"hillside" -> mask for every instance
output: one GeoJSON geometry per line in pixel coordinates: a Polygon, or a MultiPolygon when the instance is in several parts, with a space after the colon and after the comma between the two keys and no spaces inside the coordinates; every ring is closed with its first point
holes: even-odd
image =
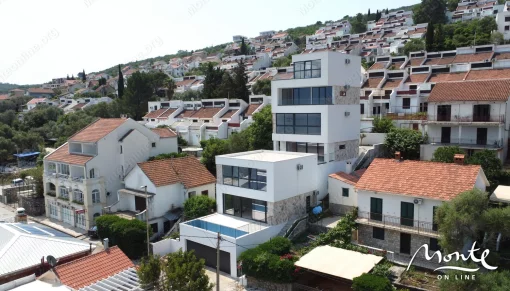
{"type": "Polygon", "coordinates": [[[0,81],[0,94],[4,94],[13,89],[19,88],[21,89],[25,89],[36,86],[40,86],[38,85],[22,85],[6,83],[1,83],[0,81]]]}
{"type": "MultiPolygon", "coordinates": [[[[189,51],[187,50],[180,50],[176,53],[137,61],[124,64],[122,65],[124,66],[128,65],[137,68],[141,64],[147,62],[153,62],[161,60],[168,61],[173,58],[178,57],[184,57],[190,55],[195,51],[205,51],[209,54],[218,53],[222,52],[227,43],[218,45],[194,50],[189,51]]],[[[319,27],[323,26],[323,22],[318,21],[314,24],[293,28],[289,28],[285,30],[289,35],[290,38],[299,46],[303,48],[305,44],[305,39],[306,35],[312,35],[319,27]]],[[[106,73],[112,76],[117,76],[118,72],[117,64],[116,65],[107,69],[93,73],[106,73]]],[[[414,5],[404,6],[388,10],[392,12],[399,10],[412,10],[420,4],[416,4],[414,5]]],[[[363,18],[362,25],[366,25],[367,21],[375,17],[375,11],[372,11],[370,18],[366,13],[362,14],[363,18]]],[[[347,19],[351,21],[357,17],[345,15],[342,19],[347,19]]]]}

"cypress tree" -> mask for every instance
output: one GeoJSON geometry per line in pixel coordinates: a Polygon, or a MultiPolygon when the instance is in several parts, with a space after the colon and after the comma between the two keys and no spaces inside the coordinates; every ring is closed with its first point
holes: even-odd
{"type": "Polygon", "coordinates": [[[427,29],[426,38],[426,50],[429,51],[433,51],[434,49],[434,25],[430,23],[429,24],[427,29]]]}
{"type": "Polygon", "coordinates": [[[370,7],[368,10],[367,16],[370,17],[371,16],[370,7]]]}
{"type": "Polygon", "coordinates": [[[86,82],[86,75],[84,70],[83,68],[82,75],[82,81],[85,82],[86,82]]]}
{"type": "Polygon", "coordinates": [[[118,71],[118,97],[121,99],[124,93],[124,84],[123,75],[122,73],[120,63],[118,66],[119,73],[118,71]]]}

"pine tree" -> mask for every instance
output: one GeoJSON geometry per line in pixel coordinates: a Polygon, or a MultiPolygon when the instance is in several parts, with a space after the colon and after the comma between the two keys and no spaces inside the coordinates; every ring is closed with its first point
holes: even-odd
{"type": "Polygon", "coordinates": [[[86,76],[85,71],[83,68],[82,77],[82,81],[85,82],[86,82],[86,76]]]}
{"type": "Polygon", "coordinates": [[[434,27],[430,22],[427,29],[426,38],[426,50],[429,51],[433,51],[434,49],[434,27]]]}
{"type": "Polygon", "coordinates": [[[235,98],[244,100],[245,102],[249,103],[249,90],[247,86],[248,77],[247,76],[246,71],[246,67],[244,62],[245,61],[241,59],[238,63],[238,65],[233,71],[234,75],[233,79],[234,85],[234,94],[235,98]]]}
{"type": "Polygon", "coordinates": [[[71,78],[71,80],[75,80],[74,75],[74,73],[71,78]]]}
{"type": "Polygon", "coordinates": [[[368,10],[367,16],[368,14],[368,19],[371,15],[370,8],[368,10]]]}
{"type": "Polygon", "coordinates": [[[388,8],[387,8],[385,13],[388,14],[389,14],[389,12],[388,8]]]}
{"type": "Polygon", "coordinates": [[[242,38],[240,50],[240,54],[243,55],[248,55],[248,49],[244,38],[242,38]]]}
{"type": "Polygon", "coordinates": [[[436,29],[434,33],[434,45],[433,49],[436,51],[441,51],[445,50],[444,45],[444,33],[443,24],[439,23],[441,24],[437,24],[436,29]]]}
{"type": "Polygon", "coordinates": [[[123,75],[122,73],[120,63],[118,66],[118,97],[121,98],[123,97],[124,93],[124,82],[123,75]]]}
{"type": "Polygon", "coordinates": [[[375,21],[378,22],[381,17],[381,12],[380,14],[379,10],[377,10],[376,13],[375,21]]]}
{"type": "Polygon", "coordinates": [[[70,80],[68,73],[67,76],[66,80],[70,80]]]}

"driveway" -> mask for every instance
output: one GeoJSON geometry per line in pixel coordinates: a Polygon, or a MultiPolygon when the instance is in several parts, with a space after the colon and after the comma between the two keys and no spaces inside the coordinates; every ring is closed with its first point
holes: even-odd
{"type": "MultiPolygon", "coordinates": [[[[237,280],[236,279],[231,277],[227,274],[222,272],[220,272],[220,290],[223,291],[265,291],[264,289],[256,288],[247,288],[237,284],[237,280]]],[[[210,281],[211,282],[215,284],[216,284],[216,270],[208,267],[205,268],[205,269],[210,281]]],[[[217,290],[215,288],[214,286],[213,290],[217,290]]]]}

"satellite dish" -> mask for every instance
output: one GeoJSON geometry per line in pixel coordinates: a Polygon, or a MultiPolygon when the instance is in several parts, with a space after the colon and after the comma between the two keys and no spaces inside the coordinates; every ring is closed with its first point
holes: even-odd
{"type": "Polygon", "coordinates": [[[56,258],[50,255],[48,255],[46,259],[48,263],[52,268],[56,267],[57,263],[57,260],[55,259],[56,258]]]}

